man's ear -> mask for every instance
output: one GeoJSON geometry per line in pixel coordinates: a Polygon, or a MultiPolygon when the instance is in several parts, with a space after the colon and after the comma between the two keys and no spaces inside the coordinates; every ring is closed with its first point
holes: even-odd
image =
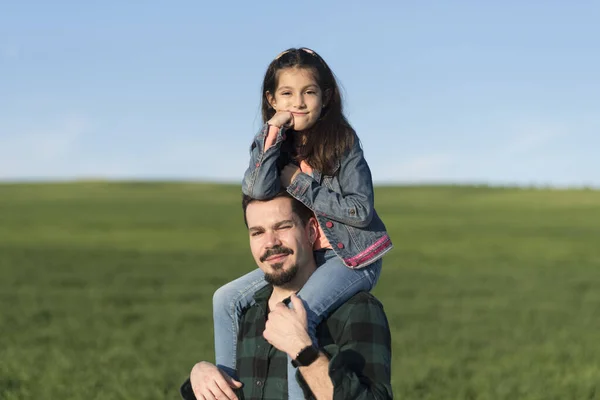
{"type": "Polygon", "coordinates": [[[269,92],[267,91],[265,94],[267,101],[271,107],[271,108],[276,109],[276,105],[274,96],[269,92]]]}

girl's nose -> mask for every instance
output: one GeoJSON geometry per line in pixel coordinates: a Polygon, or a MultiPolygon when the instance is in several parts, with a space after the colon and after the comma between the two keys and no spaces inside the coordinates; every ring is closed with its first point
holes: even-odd
{"type": "Polygon", "coordinates": [[[305,103],[304,101],[304,97],[302,94],[298,94],[295,98],[295,107],[300,108],[304,107],[305,103]]]}

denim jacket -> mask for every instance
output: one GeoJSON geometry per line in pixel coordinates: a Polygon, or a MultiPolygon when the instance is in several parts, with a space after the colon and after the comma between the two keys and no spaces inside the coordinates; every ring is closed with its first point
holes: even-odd
{"type": "MultiPolygon", "coordinates": [[[[303,173],[298,174],[286,191],[313,211],[325,235],[335,252],[349,268],[362,268],[374,262],[390,250],[393,246],[384,224],[374,209],[374,194],[371,173],[358,140],[356,136],[353,146],[336,165],[332,176],[323,175],[315,169],[313,176],[303,173]]],[[[280,191],[280,175],[282,153],[281,147],[286,137],[286,128],[280,128],[274,145],[265,152],[264,145],[268,130],[266,123],[255,137],[250,149],[250,164],[245,173],[242,185],[243,193],[258,200],[271,198],[280,191]]]]}

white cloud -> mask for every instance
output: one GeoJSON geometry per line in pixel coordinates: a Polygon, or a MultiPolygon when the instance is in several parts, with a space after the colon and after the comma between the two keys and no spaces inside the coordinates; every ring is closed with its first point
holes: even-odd
{"type": "MultiPolygon", "coordinates": [[[[105,142],[98,146],[100,128],[91,126],[87,120],[80,116],[66,116],[51,124],[47,123],[47,128],[39,129],[40,121],[36,121],[36,128],[29,128],[21,126],[12,127],[8,133],[5,125],[0,124],[0,180],[31,179],[175,179],[240,181],[247,166],[248,148],[247,143],[240,143],[221,137],[188,137],[174,136],[159,138],[165,142],[146,141],[143,137],[130,136],[113,150],[105,142]]],[[[123,137],[127,136],[112,132],[111,137],[123,137]]]]}
{"type": "Polygon", "coordinates": [[[89,127],[84,117],[78,116],[68,116],[63,118],[56,124],[45,129],[23,129],[19,132],[14,132],[3,133],[0,137],[0,179],[8,179],[24,177],[43,177],[54,174],[57,164],[63,164],[76,150],[78,142],[89,127]]]}
{"type": "MultiPolygon", "coordinates": [[[[100,136],[104,129],[79,115],[70,115],[52,122],[35,120],[36,128],[27,128],[22,124],[8,128],[7,122],[0,121],[0,180],[14,179],[180,179],[240,182],[248,163],[248,141],[221,135],[204,135],[195,133],[149,136],[135,133],[138,128],[128,127],[119,132],[111,131],[109,136],[100,136]]],[[[410,147],[406,146],[392,156],[384,156],[386,147],[368,155],[375,183],[438,183],[448,182],[464,183],[501,182],[529,184],[571,182],[575,184],[597,181],[597,162],[590,159],[584,167],[564,151],[577,135],[572,127],[565,129],[558,125],[530,123],[496,127],[485,141],[472,141],[472,137],[443,146],[432,147],[442,142],[423,137],[420,141],[415,138],[410,147]]],[[[589,140],[597,140],[589,128],[589,140]]]]}
{"type": "MultiPolygon", "coordinates": [[[[241,180],[244,172],[248,165],[248,143],[240,143],[220,137],[218,138],[191,138],[176,140],[167,144],[161,153],[156,156],[165,171],[173,171],[174,176],[182,176],[188,178],[207,178],[219,180],[241,180]]],[[[157,171],[162,176],[165,172],[157,171]]]]}
{"type": "Polygon", "coordinates": [[[397,164],[376,163],[371,166],[374,181],[379,182],[395,181],[398,182],[415,182],[422,181],[443,180],[447,175],[448,169],[456,162],[455,157],[450,154],[424,154],[426,155],[417,156],[397,164]]]}
{"type": "Polygon", "coordinates": [[[551,143],[556,139],[565,135],[565,131],[561,127],[542,124],[527,124],[511,129],[513,133],[511,138],[505,147],[499,150],[503,155],[512,156],[524,155],[530,153],[534,153],[543,147],[551,143]]]}
{"type": "Polygon", "coordinates": [[[439,182],[519,182],[524,183],[553,182],[558,178],[555,171],[545,165],[559,167],[567,161],[563,154],[556,151],[568,142],[569,132],[573,132],[574,127],[567,129],[561,124],[548,122],[542,123],[535,121],[518,122],[490,128],[480,127],[482,132],[486,132],[486,147],[481,147],[481,140],[474,141],[471,135],[462,142],[452,142],[452,148],[428,148],[433,141],[423,139],[419,142],[414,142],[415,147],[426,149],[421,153],[411,153],[398,155],[399,161],[395,163],[374,158],[371,162],[374,182],[407,182],[411,183],[426,182],[434,183],[439,182]]]}

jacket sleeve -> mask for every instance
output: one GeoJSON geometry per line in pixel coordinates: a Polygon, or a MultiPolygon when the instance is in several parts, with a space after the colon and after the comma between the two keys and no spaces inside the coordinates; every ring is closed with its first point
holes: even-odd
{"type": "Polygon", "coordinates": [[[280,155],[281,144],[285,138],[285,128],[281,128],[277,134],[276,142],[265,151],[264,148],[269,127],[266,123],[255,137],[250,148],[250,161],[242,182],[242,192],[251,197],[258,200],[268,199],[276,195],[281,189],[279,174],[277,166],[277,162],[280,155]]]}
{"type": "Polygon", "coordinates": [[[354,227],[361,228],[367,227],[373,218],[374,210],[374,195],[371,171],[364,157],[358,138],[355,137],[355,143],[342,159],[338,175],[341,193],[336,192],[318,183],[308,175],[303,173],[299,173],[287,189],[292,196],[299,200],[316,213],[323,215],[329,218],[354,227]]]}
{"type": "MultiPolygon", "coordinates": [[[[387,319],[380,304],[372,299],[352,306],[347,315],[347,321],[342,330],[340,339],[334,344],[326,345],[322,350],[330,357],[329,368],[329,375],[333,384],[333,400],[353,399],[358,400],[385,400],[393,398],[391,383],[391,336],[387,319]]],[[[307,398],[314,399],[312,392],[298,371],[296,377],[307,398]]]]}

